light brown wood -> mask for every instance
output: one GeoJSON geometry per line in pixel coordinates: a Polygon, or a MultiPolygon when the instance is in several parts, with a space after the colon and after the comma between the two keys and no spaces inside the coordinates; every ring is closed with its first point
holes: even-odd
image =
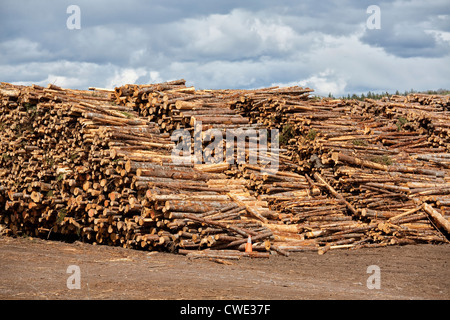
{"type": "Polygon", "coordinates": [[[252,90],[197,90],[182,79],[159,84],[122,86],[114,89],[71,90],[52,85],[47,87],[0,84],[0,220],[10,235],[78,237],[84,241],[147,250],[196,250],[228,248],[231,252],[243,250],[248,235],[255,237],[252,248],[265,256],[269,251],[284,255],[292,251],[314,250],[322,254],[333,249],[371,247],[408,243],[446,243],[448,234],[450,145],[449,130],[448,97],[436,95],[411,95],[386,99],[361,101],[309,98],[310,89],[298,87],[284,88],[275,87],[252,90]],[[197,120],[202,122],[202,140],[207,129],[217,129],[225,136],[228,131],[241,128],[254,129],[279,129],[278,170],[266,171],[268,162],[275,151],[269,138],[267,153],[260,149],[258,143],[248,141],[242,151],[234,144],[226,145],[234,150],[234,160],[241,155],[246,163],[173,163],[171,133],[176,129],[185,129],[192,137],[197,120]],[[253,156],[258,163],[247,163],[253,156]]]}

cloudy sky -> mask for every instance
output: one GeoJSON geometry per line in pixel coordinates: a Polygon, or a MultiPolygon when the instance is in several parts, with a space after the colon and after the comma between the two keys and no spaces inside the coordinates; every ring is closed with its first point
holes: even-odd
{"type": "Polygon", "coordinates": [[[112,88],[128,83],[152,83],[184,78],[197,89],[257,88],[275,85],[285,86],[298,85],[313,88],[317,94],[338,96],[350,93],[420,90],[450,88],[450,6],[448,0],[414,0],[376,1],[372,0],[314,1],[220,0],[180,1],[168,0],[132,1],[104,0],[89,1],[75,0],[0,0],[0,81],[21,84],[54,84],[65,87],[86,89],[90,86],[112,88]],[[78,21],[75,11],[66,10],[74,4],[80,9],[80,29],[67,28],[78,21]],[[379,19],[367,10],[373,4],[380,8],[379,19]],[[380,29],[368,28],[379,20],[380,29]]]}

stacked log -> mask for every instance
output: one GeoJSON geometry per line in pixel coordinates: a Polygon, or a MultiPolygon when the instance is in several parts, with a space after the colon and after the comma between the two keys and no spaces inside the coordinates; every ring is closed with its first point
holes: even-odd
{"type": "Polygon", "coordinates": [[[249,119],[240,115],[230,108],[229,104],[232,98],[236,96],[236,92],[232,90],[197,90],[193,87],[186,87],[184,79],[153,85],[126,85],[115,89],[116,104],[133,106],[139,113],[139,115],[157,123],[163,132],[170,132],[181,129],[192,128],[195,122],[202,122],[204,131],[209,128],[222,129],[245,126],[249,123],[249,119]]]}
{"type": "Polygon", "coordinates": [[[405,98],[396,96],[379,101],[369,99],[365,101],[318,99],[309,96],[311,89],[298,87],[249,90],[199,90],[186,86],[184,79],[153,85],[126,85],[112,90],[93,88],[89,91],[65,89],[50,84],[47,88],[36,86],[18,86],[4,83],[0,84],[0,196],[1,208],[0,220],[8,234],[36,236],[46,238],[82,239],[87,242],[151,250],[171,250],[196,258],[237,259],[246,255],[243,251],[249,235],[253,240],[254,257],[267,257],[267,252],[274,251],[285,255],[291,251],[315,250],[322,254],[331,249],[368,247],[420,243],[448,243],[449,232],[448,214],[450,207],[450,165],[448,131],[449,97],[414,95],[405,98]],[[270,152],[262,154],[258,144],[248,138],[242,151],[234,141],[223,149],[225,159],[227,148],[233,148],[233,161],[214,163],[203,157],[207,154],[207,129],[218,129],[223,137],[234,129],[279,129],[280,145],[277,150],[269,139],[270,152]],[[200,157],[191,149],[188,161],[181,161],[172,153],[176,142],[171,135],[176,129],[186,129],[193,141],[200,138],[202,150],[200,157]],[[277,170],[268,170],[265,160],[274,151],[278,158],[277,170]],[[245,159],[245,163],[238,163],[237,158],[245,159]]]}
{"type": "Polygon", "coordinates": [[[78,91],[52,87],[46,88],[23,87],[2,84],[2,160],[1,190],[4,209],[1,222],[7,226],[6,233],[49,238],[80,238],[88,242],[136,248],[175,250],[182,248],[224,247],[235,249],[250,235],[256,237],[255,246],[259,246],[271,237],[271,232],[260,225],[240,219],[248,214],[246,205],[238,206],[228,193],[242,191],[239,184],[224,183],[225,174],[211,172],[211,167],[172,164],[172,142],[168,133],[161,133],[157,125],[138,115],[134,107],[116,105],[108,94],[98,94],[94,97],[92,92],[78,91]]]}
{"type": "Polygon", "coordinates": [[[279,212],[283,225],[296,224],[289,236],[296,239],[296,246],[285,245],[292,250],[317,250],[322,254],[332,248],[352,248],[426,242],[448,243],[448,230],[444,228],[448,206],[448,146],[447,135],[431,129],[439,120],[448,118],[448,98],[435,97],[428,104],[412,103],[410,99],[401,103],[369,100],[362,102],[323,99],[319,102],[314,99],[305,100],[291,113],[291,107],[274,108],[268,100],[244,103],[245,99],[235,102],[234,108],[258,121],[269,118],[276,119],[275,123],[265,120],[269,126],[275,126],[281,130],[283,148],[287,149],[287,158],[295,163],[294,171],[306,178],[308,183],[297,181],[298,191],[289,190],[292,199],[285,199],[282,192],[271,191],[281,186],[280,182],[267,183],[262,189],[262,179],[254,179],[249,185],[260,194],[260,199],[272,199],[271,207],[279,212]],[[314,201],[325,205],[314,210],[314,201]],[[436,217],[431,219],[430,211],[436,217]]]}

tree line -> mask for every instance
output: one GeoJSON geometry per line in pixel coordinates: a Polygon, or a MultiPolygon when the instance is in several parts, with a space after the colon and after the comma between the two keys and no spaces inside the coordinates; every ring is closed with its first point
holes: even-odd
{"type": "MultiPolygon", "coordinates": [[[[399,92],[398,90],[393,94],[390,93],[386,91],[387,92],[381,93],[376,93],[369,91],[365,94],[363,93],[359,95],[354,93],[355,94],[348,94],[346,97],[345,95],[337,98],[344,99],[348,99],[363,100],[367,98],[376,100],[380,99],[384,97],[389,97],[393,95],[399,95],[406,96],[410,94],[416,93],[431,94],[443,95],[450,94],[450,90],[446,89],[431,90],[421,91],[417,91],[413,89],[409,90],[405,90],[404,92],[399,92]]],[[[329,93],[328,98],[336,98],[330,93],[329,93]]]]}

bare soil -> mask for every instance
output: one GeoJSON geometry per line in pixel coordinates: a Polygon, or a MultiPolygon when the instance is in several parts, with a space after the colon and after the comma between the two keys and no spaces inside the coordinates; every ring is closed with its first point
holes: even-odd
{"type": "Polygon", "coordinates": [[[286,300],[337,299],[360,300],[385,299],[450,300],[450,245],[419,245],[351,250],[335,250],[319,256],[316,252],[303,252],[293,253],[288,257],[274,255],[267,259],[243,258],[228,266],[205,259],[193,259],[175,254],[143,251],[81,243],[67,243],[37,239],[0,237],[0,299],[50,299],[54,300],[87,299],[118,299],[213,300],[217,299],[286,300]],[[70,265],[77,265],[80,269],[81,289],[71,289],[67,288],[67,279],[72,275],[66,271],[70,265]],[[372,274],[367,272],[371,264],[380,267],[380,289],[368,289],[367,281],[372,274]]]}

